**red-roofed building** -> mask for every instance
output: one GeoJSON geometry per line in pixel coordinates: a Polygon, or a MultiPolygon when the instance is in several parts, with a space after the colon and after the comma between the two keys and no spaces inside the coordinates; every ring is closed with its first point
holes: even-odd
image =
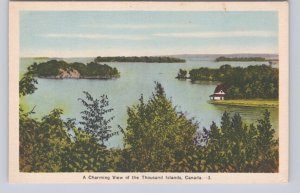
{"type": "Polygon", "coordinates": [[[227,91],[226,87],[224,85],[220,84],[219,86],[218,84],[214,91],[214,94],[210,95],[210,100],[224,100],[225,98],[225,94],[226,96],[227,91]]]}

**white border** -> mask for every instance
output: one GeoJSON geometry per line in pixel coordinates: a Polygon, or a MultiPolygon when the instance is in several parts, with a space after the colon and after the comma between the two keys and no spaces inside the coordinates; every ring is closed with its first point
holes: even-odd
{"type": "MultiPolygon", "coordinates": [[[[288,62],[288,2],[10,2],[9,25],[9,182],[12,183],[116,183],[121,184],[125,183],[162,184],[213,184],[217,183],[224,184],[229,184],[276,183],[288,183],[288,102],[289,100],[288,95],[289,91],[288,76],[289,67],[288,62]],[[279,43],[280,77],[279,114],[279,144],[280,148],[279,167],[279,173],[198,173],[190,173],[186,174],[182,173],[169,173],[175,175],[181,175],[184,179],[186,175],[191,176],[203,176],[204,180],[126,180],[83,180],[84,175],[88,177],[89,175],[100,176],[122,176],[125,178],[133,175],[142,177],[143,173],[44,173],[23,173],[19,172],[18,160],[19,156],[19,129],[19,123],[18,119],[19,113],[18,77],[19,73],[19,12],[24,10],[49,11],[49,10],[62,11],[118,11],[125,10],[154,11],[261,11],[278,11],[279,25],[279,43]],[[205,180],[209,175],[212,180],[205,180]]],[[[147,175],[166,176],[168,173],[146,173],[147,175]]]]}

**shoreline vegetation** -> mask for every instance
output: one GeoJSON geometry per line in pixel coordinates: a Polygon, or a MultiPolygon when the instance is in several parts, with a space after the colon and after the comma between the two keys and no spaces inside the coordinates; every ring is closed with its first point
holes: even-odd
{"type": "Polygon", "coordinates": [[[260,62],[264,62],[264,61],[268,62],[269,60],[263,57],[228,57],[222,56],[215,59],[216,62],[218,62],[230,61],[235,62],[233,61],[240,62],[253,62],[251,61],[260,62]]]}
{"type": "Polygon", "coordinates": [[[227,92],[225,99],[265,99],[278,99],[279,83],[279,68],[274,68],[270,65],[257,65],[245,67],[233,67],[228,64],[220,66],[219,68],[214,68],[202,67],[197,69],[193,69],[189,71],[180,68],[176,78],[180,80],[191,79],[192,82],[199,81],[216,81],[221,83],[226,88],[227,92]]]}
{"type": "Polygon", "coordinates": [[[179,58],[163,56],[139,56],[141,57],[133,56],[126,57],[124,56],[106,57],[103,57],[99,56],[95,58],[95,62],[135,62],[154,63],[185,63],[186,61],[186,60],[179,58]]]}
{"type": "Polygon", "coordinates": [[[30,66],[33,76],[40,78],[51,79],[100,79],[102,80],[115,79],[120,77],[120,73],[117,69],[110,66],[106,64],[101,64],[97,62],[91,62],[86,64],[77,62],[72,63],[68,63],[62,60],[48,60],[50,61],[39,63],[40,64],[35,63],[30,66]]]}
{"type": "Polygon", "coordinates": [[[235,106],[250,107],[254,107],[269,108],[277,108],[279,107],[279,103],[278,100],[268,100],[260,99],[242,100],[236,99],[234,100],[211,100],[207,102],[214,105],[235,106]]]}

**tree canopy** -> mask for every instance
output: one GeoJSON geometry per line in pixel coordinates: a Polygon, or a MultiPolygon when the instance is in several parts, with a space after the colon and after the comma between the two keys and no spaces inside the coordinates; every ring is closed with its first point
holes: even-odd
{"type": "Polygon", "coordinates": [[[266,110],[261,120],[259,118],[257,125],[252,124],[248,125],[244,124],[240,115],[236,113],[231,117],[226,111],[222,117],[221,125],[219,128],[213,121],[209,131],[203,130],[208,133],[207,135],[207,144],[204,148],[206,166],[205,171],[210,172],[278,172],[278,140],[276,140],[274,134],[275,132],[270,123],[270,113],[266,110]]]}
{"type": "Polygon", "coordinates": [[[141,57],[135,56],[131,56],[127,57],[123,56],[107,57],[103,57],[99,56],[95,59],[95,62],[136,62],[155,63],[183,63],[186,61],[183,59],[173,57],[161,56],[139,56],[141,57]]]}
{"type": "Polygon", "coordinates": [[[227,92],[226,99],[252,99],[256,98],[269,99],[278,99],[279,77],[279,72],[278,68],[272,68],[271,66],[263,65],[259,65],[244,67],[233,67],[227,64],[217,69],[202,67],[197,69],[193,69],[189,71],[189,77],[192,82],[200,80],[217,81],[222,83],[223,85],[227,87],[227,92]]]}
{"type": "Polygon", "coordinates": [[[221,56],[215,59],[217,60],[214,61],[218,62],[229,61],[234,61],[239,62],[239,61],[243,62],[258,61],[262,62],[265,61],[269,61],[262,57],[227,57],[221,56]]]}
{"type": "Polygon", "coordinates": [[[128,109],[128,115],[127,126],[125,130],[124,138],[125,148],[123,153],[124,161],[124,167],[133,172],[149,172],[147,171],[157,172],[176,171],[180,168],[181,171],[189,171],[188,166],[184,164],[191,151],[195,148],[193,144],[193,137],[198,127],[197,123],[194,123],[192,119],[187,119],[184,114],[178,112],[169,99],[167,99],[163,88],[160,83],[156,83],[155,91],[150,99],[146,102],[144,101],[143,96],[140,99],[139,104],[128,109]]]}
{"type": "Polygon", "coordinates": [[[77,62],[72,63],[68,63],[62,60],[58,61],[59,60],[48,60],[50,61],[40,63],[38,64],[35,63],[32,67],[34,67],[35,71],[33,71],[32,74],[41,78],[64,78],[63,73],[69,74],[68,78],[88,78],[103,79],[118,78],[120,75],[119,71],[115,68],[109,66],[109,65],[105,64],[101,64],[96,62],[92,62],[85,64],[77,62]],[[77,74],[77,76],[74,75],[75,71],[77,74]]]}

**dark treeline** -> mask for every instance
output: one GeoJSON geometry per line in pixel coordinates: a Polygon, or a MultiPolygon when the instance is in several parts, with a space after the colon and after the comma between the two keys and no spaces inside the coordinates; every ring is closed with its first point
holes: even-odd
{"type": "Polygon", "coordinates": [[[179,79],[187,79],[187,70],[179,69],[179,72],[176,78],[179,79]]]}
{"type": "Polygon", "coordinates": [[[259,61],[263,62],[264,61],[269,61],[262,57],[226,57],[222,56],[215,59],[216,62],[231,61],[238,61],[236,62],[240,61],[244,62],[253,61],[259,61]]]}
{"type": "MultiPolygon", "coordinates": [[[[73,119],[63,120],[61,116],[63,112],[59,109],[55,109],[47,115],[40,119],[32,118],[34,111],[26,112],[20,107],[19,131],[20,149],[19,164],[21,172],[278,172],[278,140],[274,139],[274,130],[270,123],[270,115],[267,110],[256,125],[248,125],[244,124],[239,114],[235,114],[231,117],[227,112],[223,114],[220,127],[213,122],[209,129],[199,130],[199,124],[192,119],[188,119],[182,112],[178,112],[176,108],[167,97],[162,86],[158,82],[151,98],[145,101],[142,95],[137,105],[128,108],[128,113],[127,125],[124,129],[120,126],[116,133],[110,124],[113,117],[109,116],[114,110],[109,107],[108,97],[104,95],[97,99],[93,98],[89,93],[85,92],[85,98],[78,99],[83,105],[85,109],[81,112],[82,120],[78,123],[73,119]],[[121,149],[106,148],[105,142],[113,136],[122,132],[125,146],[121,149]]],[[[23,80],[23,86],[21,95],[34,93],[35,87],[35,82],[30,79],[23,80]]]]}
{"type": "Polygon", "coordinates": [[[39,64],[35,63],[30,67],[35,70],[36,76],[40,77],[49,78],[62,78],[66,77],[73,78],[102,78],[104,79],[115,78],[119,77],[119,73],[120,74],[116,68],[113,68],[105,64],[101,64],[94,62],[92,62],[85,64],[77,62],[72,63],[68,63],[64,61],[51,60],[46,62],[40,63],[39,64]]]}
{"type": "Polygon", "coordinates": [[[161,56],[143,56],[139,57],[135,56],[126,57],[124,56],[106,57],[100,57],[100,56],[95,59],[96,62],[136,62],[155,63],[183,63],[186,61],[183,59],[173,57],[161,56]]]}
{"type": "MultiPolygon", "coordinates": [[[[193,69],[189,71],[189,77],[193,81],[203,80],[214,81],[219,81],[227,87],[227,92],[226,99],[252,99],[256,98],[267,99],[278,99],[279,77],[279,72],[278,68],[273,68],[269,66],[265,65],[261,65],[249,66],[245,68],[241,67],[233,67],[227,64],[228,65],[222,65],[219,69],[215,69],[203,67],[197,69],[193,69]]],[[[187,78],[186,74],[184,70],[180,69],[179,73],[177,77],[183,78],[187,78]]]]}

